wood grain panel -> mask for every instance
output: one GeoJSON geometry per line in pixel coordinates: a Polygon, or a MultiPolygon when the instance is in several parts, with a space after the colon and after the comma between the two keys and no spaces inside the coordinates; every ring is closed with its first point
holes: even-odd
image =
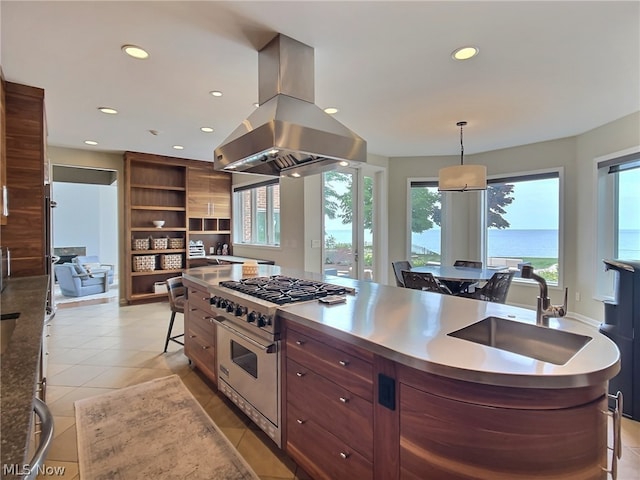
{"type": "Polygon", "coordinates": [[[553,410],[511,409],[477,405],[444,398],[400,384],[400,459],[402,470],[424,478],[470,478],[491,480],[498,479],[536,478],[574,480],[603,479],[601,467],[606,465],[606,416],[601,412],[606,409],[605,396],[589,404],[577,407],[553,410]]]}
{"type": "Polygon", "coordinates": [[[342,440],[369,460],[373,461],[373,429],[372,420],[373,416],[372,403],[357,396],[340,386],[324,378],[290,359],[287,362],[287,401],[294,404],[306,418],[313,418],[318,425],[342,440]]]}
{"type": "MultiPolygon", "coordinates": [[[[354,393],[366,399],[371,400],[373,394],[372,365],[351,354],[318,341],[291,329],[287,333],[287,351],[288,357],[354,393]]],[[[341,344],[334,340],[333,345],[341,344]]]]}
{"type": "Polygon", "coordinates": [[[365,480],[373,478],[373,465],[348,445],[322,428],[313,420],[307,419],[306,414],[290,403],[287,410],[287,452],[300,466],[316,480],[365,480]]]}
{"type": "Polygon", "coordinates": [[[44,162],[45,139],[44,112],[44,90],[5,81],[5,116],[6,178],[10,213],[2,230],[2,244],[11,250],[12,260],[12,275],[18,276],[41,275],[47,272],[45,261],[44,162]]]}
{"type": "Polygon", "coordinates": [[[540,389],[516,388],[488,385],[452,379],[420,371],[413,368],[398,364],[397,368],[399,381],[403,383],[431,393],[453,399],[490,406],[527,409],[558,409],[588,403],[600,397],[607,388],[607,384],[602,384],[586,387],[562,389],[540,389]]]}
{"type": "Polygon", "coordinates": [[[0,67],[0,225],[6,225],[8,217],[5,214],[4,196],[3,194],[7,186],[6,179],[6,119],[5,96],[5,81],[0,67]]]}
{"type": "MultiPolygon", "coordinates": [[[[399,478],[399,439],[400,431],[398,410],[399,406],[399,388],[396,380],[395,389],[395,411],[380,404],[374,394],[374,416],[373,420],[374,430],[374,438],[378,440],[374,442],[374,453],[375,463],[374,476],[375,480],[386,480],[399,478]]],[[[379,373],[393,379],[397,378],[396,363],[383,357],[375,356],[374,371],[375,392],[379,391],[379,373]]]]}

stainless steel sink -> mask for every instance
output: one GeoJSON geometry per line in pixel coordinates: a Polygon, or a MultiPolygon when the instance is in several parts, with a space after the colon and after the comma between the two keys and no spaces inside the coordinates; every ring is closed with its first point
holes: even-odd
{"type": "Polygon", "coordinates": [[[16,326],[16,322],[20,315],[20,313],[6,313],[0,315],[0,354],[4,353],[9,343],[12,334],[16,326]]]}
{"type": "Polygon", "coordinates": [[[553,329],[491,316],[447,335],[506,351],[558,365],[564,365],[593,338],[591,337],[553,329]]]}

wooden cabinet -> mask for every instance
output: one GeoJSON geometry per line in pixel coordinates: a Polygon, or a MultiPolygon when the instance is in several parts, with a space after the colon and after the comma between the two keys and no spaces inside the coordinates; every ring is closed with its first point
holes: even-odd
{"type": "Polygon", "coordinates": [[[7,186],[9,214],[3,221],[1,232],[2,244],[11,251],[11,264],[12,276],[20,276],[42,275],[48,272],[45,256],[45,206],[44,167],[46,136],[45,132],[44,89],[4,81],[4,127],[5,139],[3,153],[6,164],[6,177],[2,177],[7,186]]]}
{"type": "Polygon", "coordinates": [[[154,285],[172,276],[180,275],[184,268],[195,266],[188,257],[189,241],[201,241],[205,247],[205,252],[219,243],[231,245],[231,175],[224,172],[214,172],[212,163],[134,152],[125,152],[125,165],[126,279],[126,298],[129,303],[166,299],[166,293],[155,293],[154,285]],[[160,230],[153,225],[153,220],[161,220],[165,223],[160,230]],[[145,247],[145,242],[150,239],[151,244],[145,247]],[[168,239],[166,245],[163,239],[168,239]]]}
{"type": "Polygon", "coordinates": [[[290,456],[316,479],[362,479],[373,478],[373,355],[367,352],[297,324],[287,323],[285,353],[286,357],[285,382],[286,436],[286,449],[290,456]]]}
{"type": "Polygon", "coordinates": [[[155,294],[154,285],[174,276],[179,276],[186,267],[186,167],[183,160],[155,155],[125,152],[126,255],[126,298],[129,303],[166,298],[166,292],[155,294]],[[155,228],[153,220],[161,220],[165,222],[162,228],[155,228]]]}
{"type": "Polygon", "coordinates": [[[0,68],[0,225],[6,225],[8,218],[8,211],[7,198],[8,194],[6,180],[6,123],[5,100],[5,81],[0,68]]]}
{"type": "Polygon", "coordinates": [[[231,242],[231,174],[224,172],[218,172],[213,169],[213,163],[198,162],[198,165],[191,164],[188,169],[187,177],[188,209],[188,228],[190,240],[202,241],[207,254],[219,244],[227,244],[230,248],[231,242]]]}
{"type": "Polygon", "coordinates": [[[210,296],[208,292],[191,284],[186,283],[187,293],[187,302],[185,308],[185,326],[184,349],[185,355],[212,381],[216,384],[216,355],[215,351],[216,339],[216,325],[211,311],[210,296]]]}
{"type": "Polygon", "coordinates": [[[486,480],[520,478],[558,479],[562,478],[603,479],[608,475],[601,469],[607,465],[606,452],[607,404],[604,387],[541,391],[532,389],[496,387],[446,379],[400,366],[399,400],[399,479],[482,479],[486,480]]]}

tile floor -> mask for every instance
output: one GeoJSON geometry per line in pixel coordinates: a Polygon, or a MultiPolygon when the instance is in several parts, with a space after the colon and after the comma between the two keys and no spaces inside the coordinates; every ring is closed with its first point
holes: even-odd
{"type": "MultiPolygon", "coordinates": [[[[60,305],[49,325],[47,375],[48,379],[47,402],[54,416],[55,425],[54,440],[46,462],[48,466],[66,466],[64,479],[79,479],[73,401],[171,374],[178,374],[189,389],[262,480],[309,480],[308,476],[288,456],[284,454],[240,411],[223,396],[210,387],[198,371],[190,368],[181,346],[171,342],[168,354],[161,353],[170,313],[166,302],[134,306],[119,306],[116,298],[60,305]]],[[[618,480],[640,480],[640,422],[623,419],[623,457],[619,464],[618,480]]],[[[183,322],[175,322],[179,329],[183,322]]]]}

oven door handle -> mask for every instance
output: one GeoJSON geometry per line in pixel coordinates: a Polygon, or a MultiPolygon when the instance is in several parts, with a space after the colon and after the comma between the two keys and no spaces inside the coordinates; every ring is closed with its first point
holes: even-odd
{"type": "Polygon", "coordinates": [[[276,347],[275,343],[266,346],[253,339],[228,325],[225,318],[221,316],[217,316],[213,318],[215,318],[220,326],[224,328],[233,334],[239,337],[264,351],[266,353],[276,353],[276,347]]]}

